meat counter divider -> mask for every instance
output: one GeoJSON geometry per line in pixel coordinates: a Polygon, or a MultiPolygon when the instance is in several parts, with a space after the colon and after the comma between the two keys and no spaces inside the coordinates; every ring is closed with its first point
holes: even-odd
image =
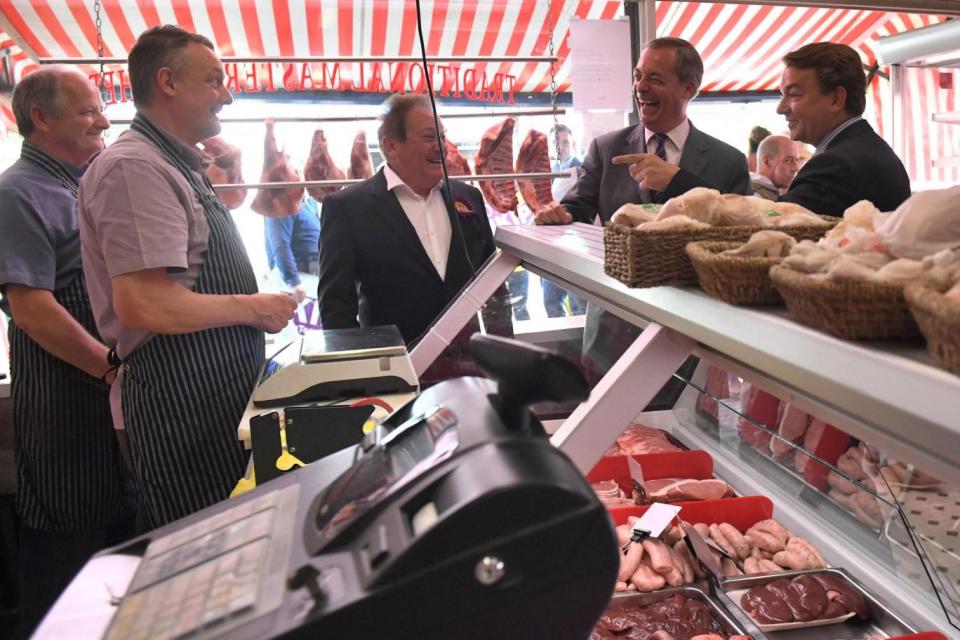
{"type": "MultiPolygon", "coordinates": [[[[929,360],[896,346],[883,350],[840,341],[797,325],[781,314],[732,307],[693,291],[663,287],[658,290],[631,290],[603,274],[603,232],[598,226],[577,224],[552,227],[519,226],[498,228],[494,238],[500,250],[438,320],[411,355],[418,373],[426,369],[518,263],[634,324],[647,327],[595,387],[589,399],[577,407],[552,436],[552,443],[564,451],[585,475],[627,423],[636,416],[690,354],[713,360],[842,428],[915,464],[922,464],[948,482],[960,483],[960,430],[955,423],[960,411],[960,379],[926,364],[929,360]],[[813,348],[825,356],[831,350],[837,362],[817,368],[806,351],[813,348]],[[882,391],[868,389],[869,381],[880,378],[899,386],[882,391]],[[906,419],[917,426],[905,433],[896,427],[906,419]],[[927,389],[924,398],[908,398],[910,390],[927,389]],[[883,366],[892,368],[885,379],[883,366]]],[[[769,495],[777,505],[778,520],[818,544],[830,558],[837,559],[919,628],[937,627],[951,637],[960,640],[960,632],[952,629],[934,600],[917,598],[896,573],[850,542],[850,531],[809,510],[795,495],[769,483],[767,478],[692,429],[679,424],[670,411],[664,425],[691,446],[703,448],[714,456],[717,474],[743,494],[769,495]]]]}

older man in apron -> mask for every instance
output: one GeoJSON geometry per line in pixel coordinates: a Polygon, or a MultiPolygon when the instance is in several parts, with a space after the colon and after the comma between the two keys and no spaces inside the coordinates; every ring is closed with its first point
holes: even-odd
{"type": "Polygon", "coordinates": [[[0,176],[0,283],[4,296],[0,306],[11,315],[10,336],[17,481],[16,505],[21,524],[21,635],[28,635],[67,583],[92,553],[122,537],[131,515],[126,498],[124,469],[110,418],[107,381],[114,377],[107,360],[107,347],[100,343],[84,284],[76,212],[78,181],[90,159],[103,148],[101,133],[110,125],[101,111],[100,95],[84,74],[72,68],[52,67],[28,75],[15,89],[13,104],[19,130],[24,137],[20,159],[0,176]]]}
{"type": "Polygon", "coordinates": [[[98,327],[122,364],[114,392],[115,417],[122,416],[144,515],[150,527],[165,524],[226,498],[244,471],[245,455],[235,432],[264,357],[263,331],[279,332],[292,317],[296,304],[288,294],[258,294],[256,280],[232,218],[203,175],[203,157],[195,144],[219,132],[218,111],[232,100],[224,85],[223,68],[208,39],[170,25],[144,31],[131,51],[128,66],[137,113],[131,127],[93,163],[83,179],[80,192],[80,219],[85,272],[98,327]]]}

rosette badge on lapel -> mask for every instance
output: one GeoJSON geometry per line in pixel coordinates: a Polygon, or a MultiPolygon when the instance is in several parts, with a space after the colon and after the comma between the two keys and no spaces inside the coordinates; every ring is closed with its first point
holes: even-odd
{"type": "Polygon", "coordinates": [[[467,218],[476,215],[476,211],[471,206],[469,202],[465,199],[456,199],[454,203],[457,214],[462,217],[467,218]]]}

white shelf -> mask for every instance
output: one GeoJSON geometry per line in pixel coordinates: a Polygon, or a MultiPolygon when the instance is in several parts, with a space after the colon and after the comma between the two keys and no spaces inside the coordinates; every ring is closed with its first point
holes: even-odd
{"type": "Polygon", "coordinates": [[[632,289],[603,274],[603,229],[582,224],[560,226],[515,226],[498,228],[494,239],[499,247],[521,258],[529,266],[563,279],[584,296],[641,325],[651,321],[693,339],[706,353],[717,353],[744,370],[757,373],[788,393],[812,399],[832,415],[840,418],[838,426],[953,484],[960,484],[960,378],[933,365],[921,342],[855,342],[838,339],[805,327],[791,320],[785,312],[732,306],[710,298],[700,290],[669,287],[632,289]]]}

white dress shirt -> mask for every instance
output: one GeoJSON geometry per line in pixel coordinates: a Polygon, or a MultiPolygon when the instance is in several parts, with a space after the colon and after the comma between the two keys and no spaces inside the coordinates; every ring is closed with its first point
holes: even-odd
{"type": "Polygon", "coordinates": [[[414,192],[388,165],[384,165],[384,174],[388,191],[392,191],[397,198],[403,210],[414,228],[423,247],[441,279],[445,279],[445,275],[452,233],[451,223],[442,196],[442,181],[433,188],[426,199],[414,192]]]}
{"type": "MultiPolygon", "coordinates": [[[[679,165],[680,160],[683,148],[690,132],[690,124],[688,119],[684,119],[683,122],[666,134],[668,139],[665,143],[666,159],[667,162],[675,165],[679,165]]],[[[652,139],[655,134],[655,132],[645,128],[646,152],[652,154],[656,153],[656,141],[652,139]]]]}

